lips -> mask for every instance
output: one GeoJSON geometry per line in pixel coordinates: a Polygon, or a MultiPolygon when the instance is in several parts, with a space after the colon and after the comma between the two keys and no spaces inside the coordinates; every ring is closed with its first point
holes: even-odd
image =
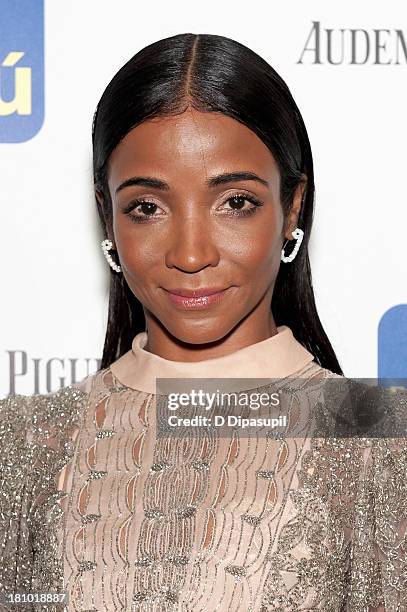
{"type": "Polygon", "coordinates": [[[166,291],[174,295],[192,298],[197,298],[216,294],[226,290],[229,287],[211,287],[213,288],[189,289],[183,288],[163,289],[166,291]]]}
{"type": "Polygon", "coordinates": [[[169,290],[165,289],[164,292],[171,302],[173,304],[185,310],[198,310],[207,308],[220,302],[231,287],[226,288],[209,288],[196,290],[181,288],[176,288],[169,290]]]}

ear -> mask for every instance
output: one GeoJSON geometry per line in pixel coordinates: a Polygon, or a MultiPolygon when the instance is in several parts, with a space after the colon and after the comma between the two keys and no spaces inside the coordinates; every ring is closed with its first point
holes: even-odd
{"type": "Polygon", "coordinates": [[[105,224],[107,233],[107,237],[111,240],[113,244],[113,248],[115,248],[114,239],[110,226],[108,214],[107,216],[106,211],[106,207],[103,194],[99,189],[95,188],[95,195],[97,203],[99,214],[103,219],[105,224]]]}
{"type": "Polygon", "coordinates": [[[292,232],[297,228],[299,215],[300,214],[307,183],[307,177],[303,173],[303,177],[300,182],[297,186],[294,194],[292,204],[286,222],[284,234],[284,238],[288,240],[293,240],[292,232]]]}

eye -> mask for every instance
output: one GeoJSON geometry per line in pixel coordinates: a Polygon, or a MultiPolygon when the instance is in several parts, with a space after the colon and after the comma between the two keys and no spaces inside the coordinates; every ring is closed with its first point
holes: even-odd
{"type": "Polygon", "coordinates": [[[159,215],[155,214],[158,208],[159,209],[158,205],[153,202],[146,200],[139,199],[130,203],[123,211],[126,215],[128,213],[131,220],[136,223],[145,222],[145,221],[149,222],[150,219],[159,217],[164,215],[159,215]],[[137,209],[139,214],[129,214],[132,211],[136,211],[137,209]]]}
{"type": "Polygon", "coordinates": [[[230,197],[226,200],[225,204],[231,203],[232,209],[227,210],[229,216],[245,216],[256,213],[258,211],[256,210],[264,204],[257,198],[251,195],[245,194],[238,194],[230,197]],[[244,208],[248,201],[251,205],[251,206],[244,208]]]}

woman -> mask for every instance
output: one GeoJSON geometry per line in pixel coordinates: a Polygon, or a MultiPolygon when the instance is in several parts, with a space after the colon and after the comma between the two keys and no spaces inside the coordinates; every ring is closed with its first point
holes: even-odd
{"type": "Polygon", "coordinates": [[[327,382],[343,380],[341,368],[316,312],[307,250],[313,216],[314,182],[311,150],[302,117],[285,83],[265,61],[238,42],[220,36],[185,34],[163,39],[141,50],[120,69],[104,92],[94,116],[93,139],[95,195],[104,235],[102,248],[110,268],[109,315],[101,369],[78,384],[48,395],[8,397],[1,405],[1,549],[0,590],[68,592],[68,610],[326,610],[399,610],[406,609],[404,536],[406,467],[403,442],[339,437],[314,438],[304,434],[327,382]],[[298,436],[245,435],[238,427],[221,436],[209,428],[195,435],[159,435],[157,379],[232,379],[232,386],[244,391],[269,388],[257,379],[277,380],[280,391],[291,380],[289,414],[298,436]]]}

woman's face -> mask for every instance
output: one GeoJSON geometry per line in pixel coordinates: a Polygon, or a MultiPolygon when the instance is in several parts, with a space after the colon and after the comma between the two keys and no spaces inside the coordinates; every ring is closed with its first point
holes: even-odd
{"type": "Polygon", "coordinates": [[[176,117],[150,119],[130,131],[113,152],[109,160],[108,181],[113,207],[113,235],[109,236],[117,249],[123,274],[131,290],[143,305],[149,333],[152,326],[162,326],[179,341],[195,344],[209,343],[221,339],[238,326],[249,336],[251,327],[269,325],[272,292],[279,267],[282,244],[295,227],[302,193],[296,196],[286,230],[283,235],[284,218],[280,198],[280,176],[277,164],[269,150],[250,129],[229,117],[216,113],[204,113],[189,109],[176,117]],[[217,299],[185,300],[169,295],[181,290],[186,293],[196,290],[225,290],[217,299]]]}

